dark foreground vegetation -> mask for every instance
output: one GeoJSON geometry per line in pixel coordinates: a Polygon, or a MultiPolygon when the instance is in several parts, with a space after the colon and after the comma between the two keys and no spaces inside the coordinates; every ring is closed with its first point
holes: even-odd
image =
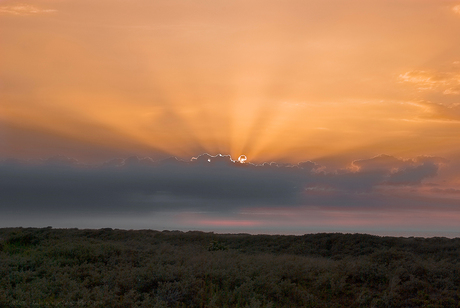
{"type": "Polygon", "coordinates": [[[227,235],[198,232],[154,231],[148,230],[132,231],[105,229],[100,230],[9,228],[0,230],[0,307],[460,307],[460,239],[380,237],[360,234],[314,234],[301,236],[227,235]]]}

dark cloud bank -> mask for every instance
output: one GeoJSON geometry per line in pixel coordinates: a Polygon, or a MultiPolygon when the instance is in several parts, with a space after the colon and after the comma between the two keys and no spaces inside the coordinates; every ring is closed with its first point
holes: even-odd
{"type": "MultiPolygon", "coordinates": [[[[404,160],[384,155],[364,160],[354,161],[350,167],[326,173],[320,165],[310,161],[292,165],[269,163],[260,165],[244,164],[234,161],[229,156],[204,154],[189,161],[182,161],[172,158],[160,161],[154,161],[148,158],[139,159],[135,157],[113,160],[97,166],[88,166],[68,158],[59,157],[37,162],[26,162],[14,160],[5,160],[0,163],[0,210],[5,214],[37,214],[58,213],[67,214],[90,213],[149,213],[157,211],[175,211],[188,210],[225,212],[253,206],[289,206],[312,205],[335,206],[368,206],[371,202],[359,204],[359,200],[374,193],[376,187],[384,185],[389,187],[400,186],[417,185],[427,178],[436,176],[439,166],[447,161],[436,157],[420,157],[410,160],[404,160]]],[[[384,202],[374,196],[374,203],[384,202]]]]}

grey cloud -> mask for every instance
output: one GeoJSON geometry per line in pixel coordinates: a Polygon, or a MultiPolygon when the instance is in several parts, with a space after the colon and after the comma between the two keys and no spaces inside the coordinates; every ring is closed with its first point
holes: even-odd
{"type": "MultiPolygon", "coordinates": [[[[360,171],[390,170],[394,168],[400,168],[407,164],[408,162],[389,155],[380,155],[369,159],[357,160],[353,162],[353,165],[359,167],[360,171]]],[[[409,164],[412,162],[410,160],[409,164]]]]}
{"type": "Polygon", "coordinates": [[[411,185],[420,184],[422,180],[429,177],[433,177],[437,175],[438,165],[432,162],[425,162],[420,165],[416,166],[410,166],[406,168],[400,170],[390,175],[390,176],[387,182],[389,184],[402,184],[411,185]]]}
{"type": "Polygon", "coordinates": [[[433,163],[438,165],[442,164],[446,164],[450,161],[446,159],[441,157],[433,156],[419,156],[414,159],[414,162],[419,163],[433,163]]]}
{"type": "Polygon", "coordinates": [[[353,161],[353,164],[359,168],[360,174],[365,174],[370,172],[379,173],[384,177],[381,180],[383,184],[400,185],[413,185],[420,184],[424,179],[436,176],[440,165],[449,162],[445,159],[440,157],[420,156],[413,159],[403,160],[387,155],[380,155],[369,159],[353,161]]]}
{"type": "Polygon", "coordinates": [[[174,158],[158,161],[147,158],[132,157],[125,159],[116,159],[97,166],[84,165],[75,160],[62,157],[27,163],[7,159],[0,164],[0,209],[5,213],[12,212],[39,213],[69,213],[90,212],[94,213],[149,212],[187,209],[192,210],[232,211],[242,207],[255,206],[291,206],[313,204],[353,204],[354,193],[370,193],[376,185],[388,184],[395,185],[416,185],[424,179],[436,175],[440,159],[427,157],[404,161],[390,156],[382,156],[354,163],[361,168],[358,172],[346,171],[325,173],[315,162],[303,162],[296,165],[288,165],[272,163],[259,165],[243,164],[231,160],[230,156],[221,155],[213,156],[204,154],[185,162],[174,158]]]}

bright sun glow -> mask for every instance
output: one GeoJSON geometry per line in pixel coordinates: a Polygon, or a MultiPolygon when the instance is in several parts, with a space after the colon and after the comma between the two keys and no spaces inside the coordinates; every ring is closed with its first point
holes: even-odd
{"type": "Polygon", "coordinates": [[[247,161],[247,157],[244,155],[240,155],[238,159],[239,162],[241,163],[245,163],[247,161]]]}

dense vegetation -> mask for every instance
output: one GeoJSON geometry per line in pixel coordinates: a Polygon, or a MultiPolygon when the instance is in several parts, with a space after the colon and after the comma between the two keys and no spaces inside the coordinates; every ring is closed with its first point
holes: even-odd
{"type": "Polygon", "coordinates": [[[104,229],[99,230],[9,228],[0,230],[0,307],[460,307],[460,239],[432,238],[406,238],[382,237],[360,234],[312,234],[301,236],[236,235],[193,232],[139,230],[135,231],[104,229]]]}

